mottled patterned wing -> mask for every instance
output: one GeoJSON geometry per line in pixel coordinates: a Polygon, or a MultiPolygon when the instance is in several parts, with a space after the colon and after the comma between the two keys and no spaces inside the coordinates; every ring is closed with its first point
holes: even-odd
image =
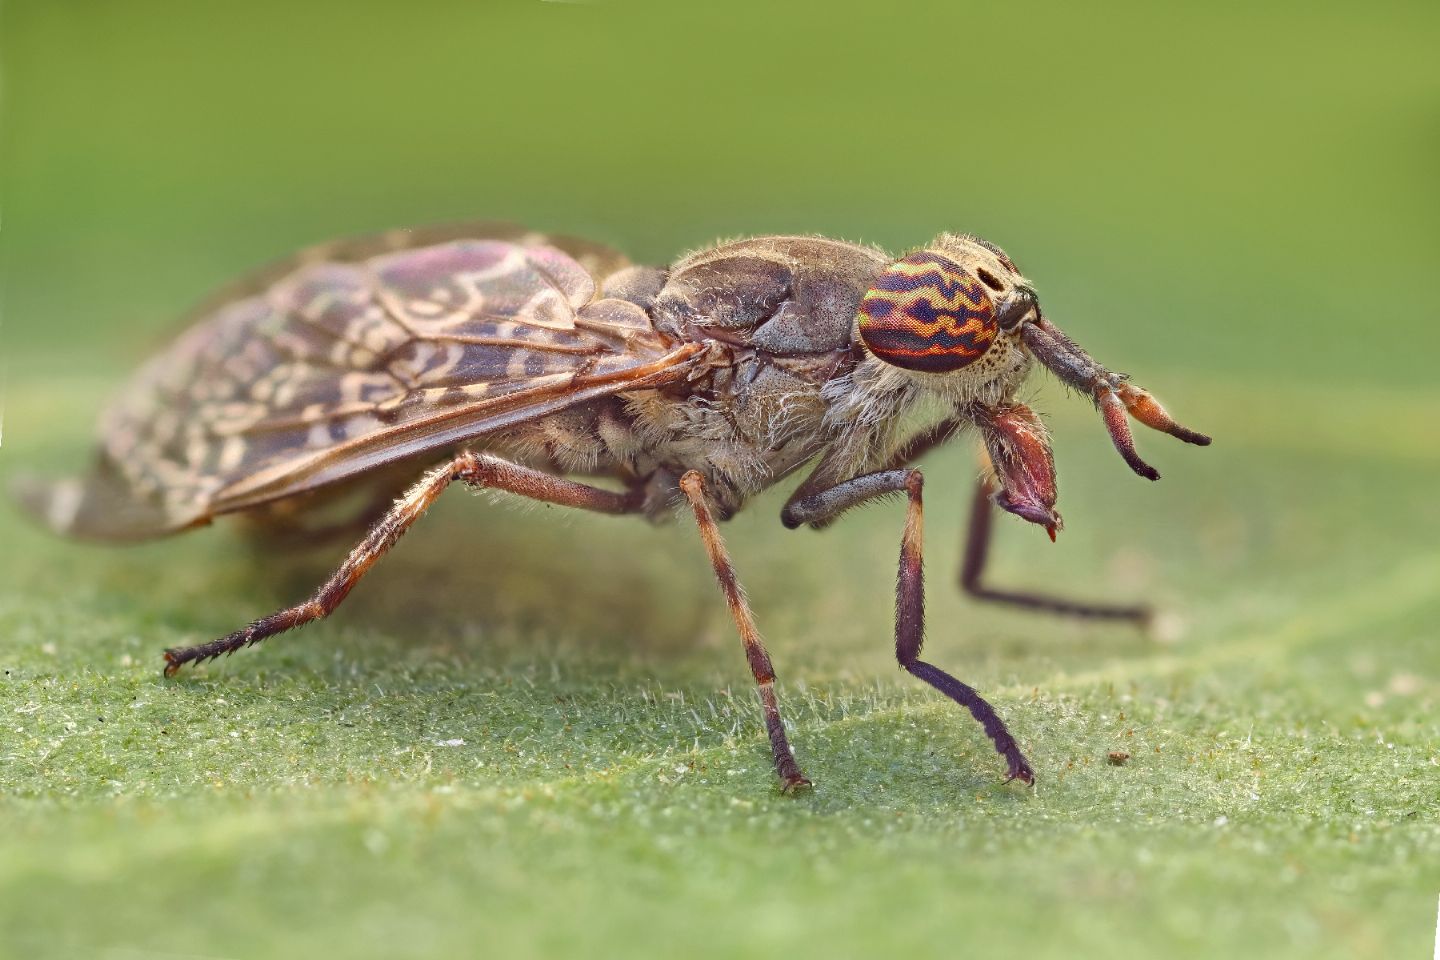
{"type": "Polygon", "coordinates": [[[354,476],[377,466],[460,443],[592,398],[678,380],[698,347],[671,343],[655,332],[644,310],[624,300],[597,299],[597,276],[625,263],[593,247],[590,268],[538,237],[511,240],[463,239],[373,255],[374,245],[358,248],[358,262],[312,259],[254,294],[228,300],[142,369],[101,420],[98,463],[88,479],[31,488],[24,497],[55,529],[102,539],[154,536],[354,476]]]}

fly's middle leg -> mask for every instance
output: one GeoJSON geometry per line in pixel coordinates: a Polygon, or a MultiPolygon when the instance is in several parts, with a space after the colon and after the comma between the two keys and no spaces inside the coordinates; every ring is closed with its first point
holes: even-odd
{"type": "Polygon", "coordinates": [[[702,540],[742,641],[747,659],[757,684],[775,767],[784,792],[789,793],[811,785],[798,766],[787,738],[774,689],[775,673],[768,653],[761,638],[706,498],[704,481],[700,473],[692,470],[680,477],[679,486],[693,511],[702,540]]]}

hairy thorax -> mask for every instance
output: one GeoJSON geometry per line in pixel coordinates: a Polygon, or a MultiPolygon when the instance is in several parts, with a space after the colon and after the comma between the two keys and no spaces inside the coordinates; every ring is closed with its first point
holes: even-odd
{"type": "Polygon", "coordinates": [[[854,364],[848,353],[833,351],[824,356],[786,357],[715,342],[693,380],[676,388],[633,392],[575,407],[484,446],[528,464],[570,474],[610,476],[626,484],[647,486],[647,512],[657,518],[668,513],[678,489],[678,478],[689,470],[700,470],[711,484],[717,510],[724,517],[739,509],[747,499],[812,459],[834,436],[823,387],[854,364]]]}

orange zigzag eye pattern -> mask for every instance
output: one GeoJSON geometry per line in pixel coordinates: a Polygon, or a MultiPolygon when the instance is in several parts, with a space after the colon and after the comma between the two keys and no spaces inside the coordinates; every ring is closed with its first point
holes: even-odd
{"type": "Polygon", "coordinates": [[[860,304],[859,333],[867,348],[882,361],[905,369],[935,373],[952,372],[973,362],[985,353],[999,332],[992,301],[984,286],[952,260],[933,251],[919,251],[889,265],[866,294],[860,304]]]}

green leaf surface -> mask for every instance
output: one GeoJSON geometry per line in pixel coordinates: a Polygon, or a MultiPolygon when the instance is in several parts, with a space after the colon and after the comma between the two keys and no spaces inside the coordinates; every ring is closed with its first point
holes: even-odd
{"type": "Polygon", "coordinates": [[[1038,378],[1031,398],[1054,430],[1066,527],[1055,546],[1021,522],[999,522],[993,582],[1099,599],[1152,601],[1164,614],[1152,633],[977,606],[954,587],[975,459],[967,439],[927,459],[928,656],[990,697],[1037,768],[1035,788],[1003,783],[1004,766],[970,717],[894,667],[891,617],[902,506],[876,504],[821,533],[782,529],[777,489],[724,528],[781,677],[780,698],[811,793],[778,794],[744,657],[689,520],[658,527],[451,492],[329,621],[165,681],[159,651],[210,639],[306,594],[346,549],[265,554],[230,523],[149,545],[115,550],[65,543],[0,510],[0,956],[657,956],[1404,957],[1431,949],[1440,879],[1440,399],[1433,371],[1440,339],[1431,281],[1439,252],[1433,9],[1401,4],[1347,17],[1299,5],[1161,13],[1140,4],[1093,16],[1065,6],[940,11],[899,45],[887,4],[811,14],[558,4],[423,8],[405,17],[364,5],[7,4],[4,9],[7,86],[3,440],[0,479],[79,470],[103,400],[206,287],[285,249],[330,235],[423,221],[501,215],[602,238],[656,261],[725,233],[806,230],[915,246],[940,229],[974,229],[1003,242],[1037,281],[1051,317],[1217,442],[1202,451],[1149,432],[1138,441],[1166,479],[1151,485],[1125,470],[1089,405],[1038,378]]]}

